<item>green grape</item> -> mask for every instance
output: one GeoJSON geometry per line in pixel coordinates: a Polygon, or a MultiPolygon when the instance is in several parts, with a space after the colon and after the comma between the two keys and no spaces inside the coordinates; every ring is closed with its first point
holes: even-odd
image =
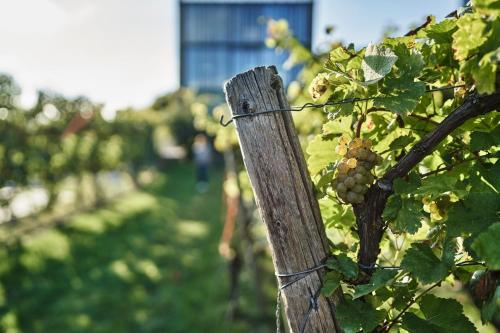
{"type": "Polygon", "coordinates": [[[368,155],[368,151],[366,149],[362,148],[360,148],[357,157],[362,160],[366,160],[368,155]]]}
{"type": "Polygon", "coordinates": [[[354,192],[350,191],[348,192],[347,193],[347,201],[351,203],[353,203],[357,201],[358,197],[358,195],[354,192]]]}
{"type": "Polygon", "coordinates": [[[347,188],[345,184],[343,183],[338,183],[336,187],[337,191],[337,192],[341,193],[339,192],[347,192],[347,188]]]}
{"type": "Polygon", "coordinates": [[[365,178],[363,175],[364,174],[356,173],[354,176],[354,178],[356,182],[356,183],[360,184],[364,184],[365,178]]]}
{"type": "Polygon", "coordinates": [[[366,184],[372,184],[374,180],[374,176],[370,173],[367,175],[366,176],[366,184]]]}
{"type": "Polygon", "coordinates": [[[362,174],[363,175],[367,173],[367,169],[363,166],[362,165],[358,165],[355,170],[358,174],[362,174]]]}
{"type": "Polygon", "coordinates": [[[356,184],[352,189],[352,191],[359,194],[359,193],[363,193],[364,189],[364,186],[360,185],[361,184],[356,184]]]}
{"type": "Polygon", "coordinates": [[[344,183],[347,188],[351,188],[355,186],[356,184],[356,182],[354,178],[352,177],[347,177],[344,182],[344,183]]]}

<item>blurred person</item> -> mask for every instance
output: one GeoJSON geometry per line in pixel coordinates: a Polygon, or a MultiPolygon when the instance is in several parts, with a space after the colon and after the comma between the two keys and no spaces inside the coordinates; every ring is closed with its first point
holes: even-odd
{"type": "Polygon", "coordinates": [[[202,193],[207,191],[208,187],[208,170],[212,155],[210,147],[208,141],[207,137],[203,134],[199,134],[195,136],[194,141],[192,148],[196,170],[197,183],[196,186],[198,192],[202,193]]]}

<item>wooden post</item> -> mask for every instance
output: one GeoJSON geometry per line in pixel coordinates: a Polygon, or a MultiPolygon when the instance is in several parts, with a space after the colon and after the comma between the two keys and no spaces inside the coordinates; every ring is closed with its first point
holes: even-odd
{"type": "MultiPolygon", "coordinates": [[[[267,234],[276,273],[290,273],[303,271],[319,265],[330,253],[327,239],[318,204],[313,192],[313,188],[295,130],[290,112],[276,112],[234,119],[244,162],[249,176],[261,217],[267,228],[267,234]]],[[[225,86],[226,99],[233,116],[267,110],[289,108],[280,78],[275,67],[259,67],[236,76],[228,81],[225,86]]],[[[282,294],[290,332],[299,332],[307,319],[305,332],[338,332],[333,309],[339,298],[338,295],[328,299],[319,295],[316,309],[312,309],[309,317],[311,295],[320,290],[325,272],[324,269],[315,271],[304,278],[283,289],[282,294]]],[[[280,287],[300,276],[277,278],[280,287]]]]}

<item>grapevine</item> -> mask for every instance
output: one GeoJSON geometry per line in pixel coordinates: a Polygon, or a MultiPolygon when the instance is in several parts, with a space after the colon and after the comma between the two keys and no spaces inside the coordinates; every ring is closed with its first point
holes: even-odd
{"type": "Polygon", "coordinates": [[[389,38],[363,48],[333,43],[327,52],[314,55],[305,53],[289,33],[281,32],[272,44],[290,51],[290,58],[302,63],[304,68],[294,88],[291,102],[297,106],[309,102],[325,104],[324,111],[295,116],[296,127],[306,148],[307,162],[315,187],[325,225],[331,234],[332,254],[324,290],[326,296],[341,292],[345,301],[336,308],[336,316],[343,330],[351,332],[387,332],[391,330],[414,332],[475,332],[491,325],[499,329],[500,259],[498,250],[500,201],[499,120],[500,100],[499,66],[500,0],[473,0],[470,7],[460,9],[439,23],[432,15],[420,26],[401,37],[389,38]],[[475,316],[458,302],[457,288],[465,291],[480,314],[475,316]],[[449,91],[439,91],[446,86],[456,87],[449,91]],[[345,99],[354,102],[332,105],[345,99]]]}

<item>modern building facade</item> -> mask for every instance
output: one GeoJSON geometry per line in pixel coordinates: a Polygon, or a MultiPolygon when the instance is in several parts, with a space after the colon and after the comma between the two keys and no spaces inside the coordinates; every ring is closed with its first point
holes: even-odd
{"type": "Polygon", "coordinates": [[[289,71],[283,70],[282,65],[288,56],[285,52],[278,54],[272,49],[267,48],[265,44],[267,24],[267,19],[286,19],[293,33],[307,46],[311,45],[313,0],[297,0],[254,1],[220,0],[180,0],[180,75],[181,85],[195,89],[202,92],[221,92],[223,82],[238,73],[259,65],[276,65],[285,82],[289,81],[298,74],[299,68],[294,68],[289,71]]]}

